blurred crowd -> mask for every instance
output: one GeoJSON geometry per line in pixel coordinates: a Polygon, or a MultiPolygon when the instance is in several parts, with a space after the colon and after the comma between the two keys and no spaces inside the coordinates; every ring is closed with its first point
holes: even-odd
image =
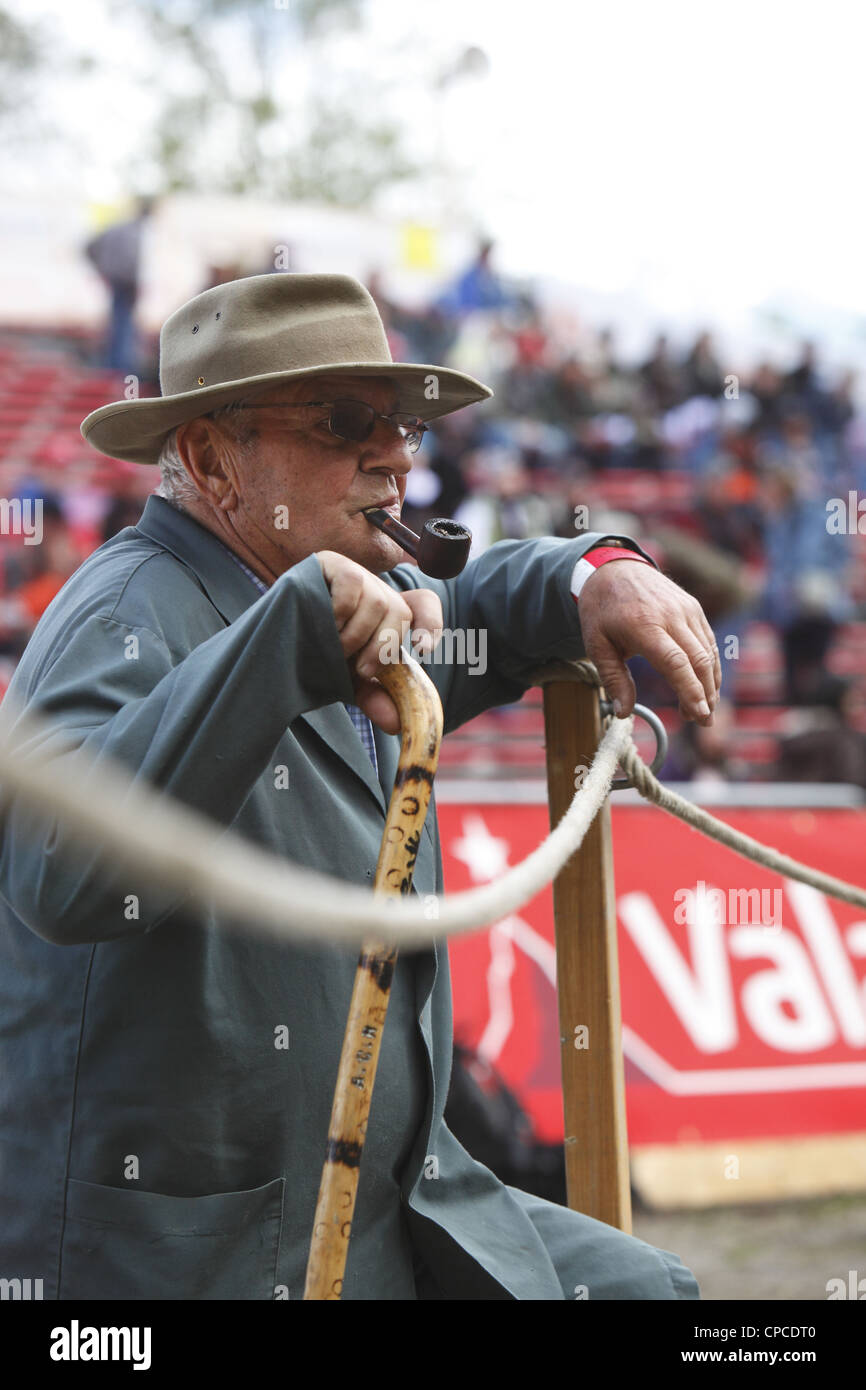
{"type": "MultiPolygon", "coordinates": [[[[711,333],[704,330],[679,351],[660,333],[642,360],[624,361],[612,330],[563,321],[539,304],[530,289],[511,290],[493,270],[491,243],[483,243],[469,269],[424,312],[408,311],[385,295],[375,275],[370,282],[387,326],[394,356],[455,366],[479,376],[496,390],[484,409],[446,417],[408,484],[406,518],[415,528],[432,514],[452,514],[472,529],[476,553],[498,539],[611,531],[637,537],[673,579],[701,600],[723,655],[725,686],[734,691],[750,624],[765,623],[776,635],[780,676],[774,699],[792,710],[781,726],[776,776],[786,780],[849,781],[866,788],[866,690],[860,680],[829,673],[826,667],[838,638],[866,616],[866,513],[858,536],[849,495],[866,498],[866,419],[856,403],[854,370],[823,372],[814,343],[802,342],[796,363],[784,369],[764,360],[747,373],[721,361],[711,333]],[[829,499],[840,499],[833,516],[844,511],[845,529],[830,523],[829,499]]],[[[732,780],[754,775],[732,749],[736,714],[730,700],[723,702],[712,729],[685,726],[664,769],[668,777],[732,780]]],[[[670,689],[648,664],[635,657],[630,663],[642,702],[656,706],[673,704],[670,689]]]]}
{"type": "MultiPolygon", "coordinates": [[[[780,739],[776,775],[789,780],[845,780],[866,787],[866,693],[859,681],[828,670],[839,637],[866,618],[866,551],[850,520],[849,495],[866,496],[866,419],[856,404],[854,371],[825,372],[814,343],[803,342],[796,362],[785,369],[764,360],[746,373],[721,359],[710,331],[677,348],[660,332],[642,359],[626,361],[610,328],[590,326],[542,307],[530,287],[512,285],[496,273],[493,244],[484,241],[468,266],[424,308],[408,308],[389,295],[375,271],[366,278],[385,322],[394,359],[455,366],[491,384],[496,395],[483,406],[436,421],[408,479],[405,520],[416,529],[431,515],[453,515],[471,527],[475,554],[499,539],[612,531],[636,536],[670,576],[699,599],[717,636],[728,694],[710,731],[686,725],[673,747],[665,775],[727,780],[751,775],[732,750],[738,670],[751,623],[765,623],[777,637],[780,686],[773,699],[792,711],[780,739]],[[833,497],[846,503],[847,529],[829,527],[827,504],[833,497]]],[[[143,469],[88,507],[62,480],[53,492],[24,471],[19,491],[37,488],[44,499],[45,542],[33,547],[4,545],[0,581],[0,661],[15,662],[46,604],[91,547],[135,520],[154,481],[143,469]]],[[[86,253],[107,283],[110,308],[103,363],[119,372],[129,369],[134,349],[138,237],[152,206],[145,201],[125,228],[89,242],[86,253]]],[[[638,656],[630,662],[641,700],[656,707],[673,704],[671,690],[638,656]]],[[[213,269],[208,285],[238,273],[213,269]]],[[[155,364],[155,342],[136,358],[155,364]]]]}

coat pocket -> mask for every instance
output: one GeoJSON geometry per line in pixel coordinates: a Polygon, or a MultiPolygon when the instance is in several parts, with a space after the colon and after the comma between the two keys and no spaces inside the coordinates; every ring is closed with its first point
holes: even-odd
{"type": "Polygon", "coordinates": [[[260,1188],[192,1197],[179,1197],[128,1188],[121,1189],[69,1179],[59,1287],[60,1299],[251,1300],[273,1299],[282,1219],[284,1178],[277,1178],[260,1188]]]}

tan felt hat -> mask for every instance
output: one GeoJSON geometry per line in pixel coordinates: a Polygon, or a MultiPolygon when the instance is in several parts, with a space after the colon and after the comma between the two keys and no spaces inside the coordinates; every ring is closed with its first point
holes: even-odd
{"type": "Polygon", "coordinates": [[[400,395],[395,410],[431,420],[493,395],[492,390],[468,375],[439,366],[393,362],[380,316],[370,292],[354,278],[340,274],[302,274],[278,272],[235,280],[209,289],[181,306],[164,322],[160,336],[160,397],[111,402],[88,415],[81,425],[82,436],[103,455],[144,464],[156,464],[165,439],[178,425],[279,382],[340,372],[357,376],[389,376],[400,395]]]}

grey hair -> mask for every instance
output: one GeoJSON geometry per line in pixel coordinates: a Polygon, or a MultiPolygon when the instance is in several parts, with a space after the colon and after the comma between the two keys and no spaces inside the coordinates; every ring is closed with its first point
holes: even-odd
{"type": "Polygon", "coordinates": [[[192,500],[198,495],[177,449],[177,431],[175,428],[165,439],[158,458],[158,464],[161,480],[154,494],[180,506],[192,500]]]}
{"type": "MultiPolygon", "coordinates": [[[[163,444],[157,461],[161,479],[159,486],[155,490],[155,495],[159,496],[181,508],[198,497],[198,492],[188,473],[177,447],[177,428],[169,433],[163,444]]],[[[254,447],[254,429],[242,423],[238,415],[239,406],[247,405],[247,400],[230,403],[213,411],[213,419],[232,439],[244,460],[249,458],[254,447]]]]}

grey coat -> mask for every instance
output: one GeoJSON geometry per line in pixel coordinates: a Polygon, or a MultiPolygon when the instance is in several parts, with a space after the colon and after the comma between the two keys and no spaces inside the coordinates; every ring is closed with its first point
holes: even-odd
{"type": "MultiPolygon", "coordinates": [[[[337,1064],[358,951],[331,947],[288,947],[228,930],[218,908],[206,913],[146,874],[121,869],[104,850],[71,849],[63,826],[38,821],[13,801],[4,816],[0,879],[0,1277],[42,1278],[46,1298],[300,1299],[337,1064]]],[[[263,598],[215,536],[163,500],[151,496],[139,523],[103,545],[75,573],[42,617],[12,681],[11,695],[57,725],[49,737],[60,779],[72,748],[123,762],[140,778],[278,855],[360,884],[372,882],[400,740],[376,730],[378,779],[344,706],[354,693],[319,563],[312,555],[282,575],[263,598]]],[[[399,958],[378,1072],[344,1292],[346,1299],[422,1297],[564,1299],[580,1282],[592,1297],[696,1297],[696,1285],[676,1257],[504,1185],[467,1154],[442,1121],[452,1059],[448,952],[443,944],[399,958]]],[[[584,654],[569,579],[577,558],[602,537],[592,532],[573,540],[502,541],[449,582],[430,581],[409,565],[382,576],[398,590],[424,585],[440,594],[446,629],[486,628],[489,664],[483,676],[460,664],[427,666],[442,696],[447,732],[487,708],[519,698],[540,661],[584,654]]],[[[434,804],[428,816],[415,868],[414,891],[438,894],[444,887],[434,804]]]]}

